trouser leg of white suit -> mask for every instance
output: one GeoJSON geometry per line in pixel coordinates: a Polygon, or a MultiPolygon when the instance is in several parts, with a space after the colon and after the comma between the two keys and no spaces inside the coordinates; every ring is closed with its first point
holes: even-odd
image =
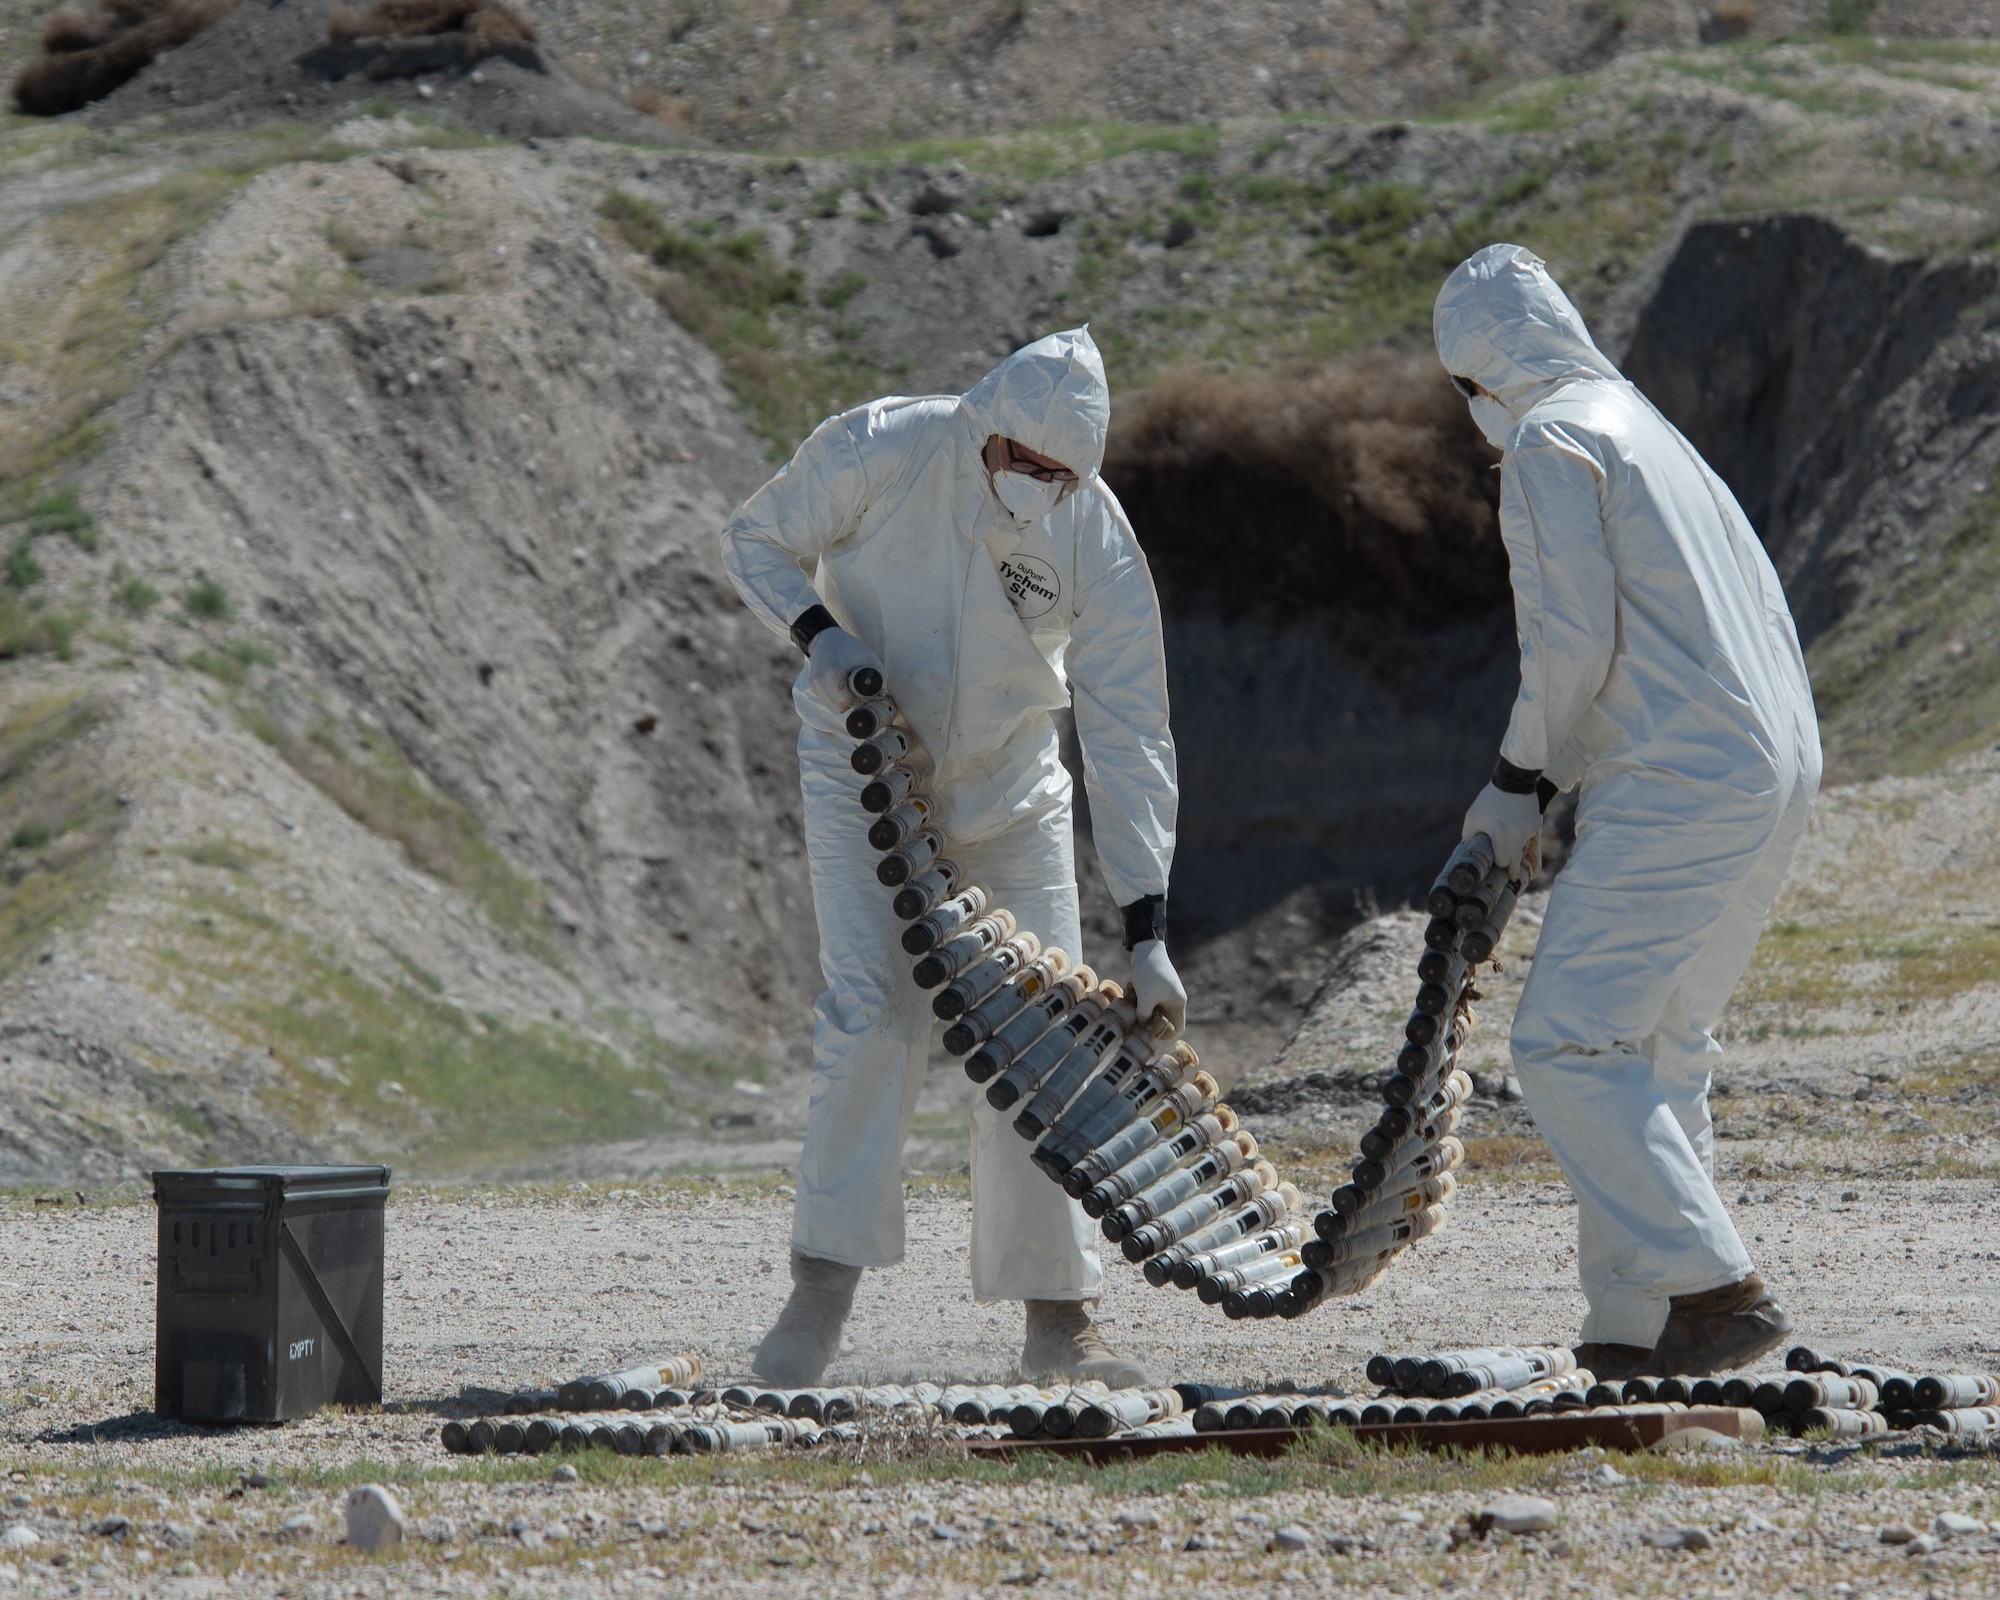
{"type": "Polygon", "coordinates": [[[1613,778],[1587,796],[1579,814],[1579,846],[1553,892],[1513,1030],[1513,1059],[1534,1117],[1568,1177],[1579,1204],[1579,1273],[1590,1308],[1583,1339],[1651,1348],[1664,1326],[1670,1297],[1731,1284],[1752,1266],[1713,1182],[1713,1131],[1707,1100],[1712,1066],[1721,1049],[1711,1033],[1744,968],[1804,827],[1815,785],[1810,774],[1789,777],[1761,795],[1679,783],[1642,774],[1613,778]]]}
{"type": "MultiPolygon", "coordinates": [[[[815,1004],[813,1085],[793,1219],[793,1246],[808,1254],[861,1267],[893,1265],[905,1254],[901,1154],[929,1066],[936,1026],[928,994],[914,986],[888,891],[874,877],[879,855],[868,844],[859,794],[864,782],[848,766],[851,743],[807,727],[799,743],[806,838],[826,989],[815,1004]]],[[[973,1115],[973,1289],[978,1298],[1082,1298],[1097,1293],[1102,1274],[1081,1209],[1031,1164],[1026,1143],[980,1097],[973,1115]]],[[[1057,805],[959,854],[960,864],[1029,930],[1074,955],[1078,948],[1077,901],[1067,805],[1057,805]]]]}
{"type": "MultiPolygon", "coordinates": [[[[971,1269],[975,1299],[1077,1300],[1096,1297],[1102,1286],[1102,1269],[1092,1227],[1078,1203],[1031,1162],[1032,1145],[1011,1126],[1018,1107],[1002,1112],[988,1104],[983,1089],[975,1091],[971,1108],[973,1229],[971,1269]]],[[[1066,802],[960,853],[970,881],[986,884],[996,904],[1013,911],[1020,928],[1034,932],[1046,947],[1060,947],[1074,964],[1080,961],[1079,901],[1075,876],[1071,811],[1066,802]]]]}

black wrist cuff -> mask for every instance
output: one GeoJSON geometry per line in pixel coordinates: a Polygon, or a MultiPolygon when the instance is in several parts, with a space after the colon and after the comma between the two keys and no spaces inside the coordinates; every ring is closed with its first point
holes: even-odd
{"type": "Polygon", "coordinates": [[[829,629],[839,627],[838,621],[823,604],[815,604],[799,615],[790,626],[790,637],[803,653],[810,657],[812,642],[818,634],[829,629]]]}
{"type": "Polygon", "coordinates": [[[1497,760],[1491,778],[1493,786],[1503,792],[1513,794],[1535,794],[1542,775],[1540,769],[1529,769],[1517,766],[1502,757],[1497,760]]]}
{"type": "Polygon", "coordinates": [[[1124,947],[1129,951],[1142,942],[1156,939],[1164,941],[1166,934],[1166,896],[1158,894],[1143,897],[1121,908],[1124,932],[1124,947]]]}
{"type": "Polygon", "coordinates": [[[1561,792],[1556,784],[1545,778],[1538,778],[1535,789],[1540,810],[1545,813],[1553,799],[1561,792]]]}

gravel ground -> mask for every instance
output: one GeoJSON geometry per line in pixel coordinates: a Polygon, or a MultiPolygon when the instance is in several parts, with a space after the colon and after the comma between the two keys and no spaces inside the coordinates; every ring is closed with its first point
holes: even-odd
{"type": "MultiPolygon", "coordinates": [[[[603,1592],[777,1592],[1000,1593],[1007,1583],[1089,1593],[1475,1586],[1484,1592],[1680,1592],[1693,1575],[1715,1592],[1996,1592],[2000,1540],[1963,1534],[1916,1558],[1876,1541],[1881,1523],[1928,1529],[1939,1512],[2000,1519],[2000,1460],[1981,1452],[1939,1460],[1905,1444],[1868,1452],[1787,1442],[1687,1456],[1465,1464],[1330,1451],[1273,1465],[1194,1456],[1115,1468],[968,1465],[921,1443],[867,1460],[637,1461],[586,1456],[579,1483],[555,1483],[550,1460],[454,1460],[435,1441],[441,1417],[490,1409],[503,1389],[680,1350],[700,1352],[712,1376],[736,1375],[785,1290],[786,1194],[768,1178],[724,1178],[623,1189],[403,1191],[389,1210],[387,1406],[272,1429],[200,1430],[160,1424],[150,1416],[151,1204],[114,1198],[80,1208],[9,1201],[1,1228],[0,1467],[11,1478],[0,1523],[28,1526],[40,1542],[0,1548],[0,1587],[35,1593],[603,1592]],[[369,1480],[393,1484],[409,1513],[413,1543],[390,1557],[366,1557],[340,1543],[345,1491],[369,1480]],[[1561,1516],[1555,1534],[1450,1543],[1449,1527],[1507,1487],[1553,1495],[1561,1516]],[[1685,1524],[1710,1530],[1714,1551],[1658,1552],[1641,1536],[1685,1524]],[[1275,1537],[1294,1523],[1309,1532],[1301,1549],[1275,1537]]],[[[1112,1337],[1174,1380],[1335,1382],[1361,1390],[1360,1364],[1375,1349],[1571,1338],[1579,1316],[1567,1191],[1550,1183],[1473,1176],[1454,1205],[1455,1233],[1425,1243],[1362,1298],[1295,1323],[1235,1324],[1116,1265],[1102,1308],[1112,1337]]],[[[1745,1229],[1811,1343],[1915,1367],[2000,1367],[1988,1180],[1864,1183],[1845,1205],[1806,1183],[1759,1186],[1740,1204],[1745,1229]]],[[[865,1281],[836,1381],[1007,1376],[1018,1346],[1018,1311],[969,1302],[963,1260],[970,1208],[960,1181],[912,1184],[909,1261],[865,1281]]]]}

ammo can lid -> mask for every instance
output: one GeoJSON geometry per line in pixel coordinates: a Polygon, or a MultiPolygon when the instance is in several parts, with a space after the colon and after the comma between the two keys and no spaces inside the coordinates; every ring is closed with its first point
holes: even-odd
{"type": "Polygon", "coordinates": [[[268,1165],[156,1171],[152,1174],[155,1204],[196,1205],[206,1202],[238,1203],[254,1201],[266,1204],[306,1200],[348,1199],[364,1201],[387,1196],[391,1171],[386,1165],[268,1165]]]}

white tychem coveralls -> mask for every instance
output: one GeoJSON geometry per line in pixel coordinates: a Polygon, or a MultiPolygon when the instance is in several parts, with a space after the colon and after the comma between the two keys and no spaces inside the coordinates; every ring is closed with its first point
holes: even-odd
{"type": "Polygon", "coordinates": [[[1435,303],[1435,344],[1448,372],[1491,391],[1474,413],[1504,452],[1500,525],[1510,561],[1522,681],[1500,752],[1503,762],[1580,791],[1576,849],[1554,888],[1512,1032],[1512,1056],[1530,1107],[1579,1199],[1579,1271],[1590,1308],[1583,1340],[1651,1349],[1666,1323],[1669,1298],[1738,1283],[1752,1264],[1714,1186],[1709,1080],[1721,1048],[1711,1033],[1747,962],[1807,819],[1822,769],[1816,717],[1797,635],[1777,575],[1735,498],[1693,449],[1595,347],[1580,317],[1536,257],[1519,246],[1493,245],[1454,270],[1435,303]]]}
{"type": "MultiPolygon", "coordinates": [[[[1030,931],[1080,960],[1069,780],[1050,713],[1073,704],[1091,799],[1095,845],[1119,905],[1167,891],[1178,794],[1157,597],[1130,524],[1100,478],[1110,404],[1101,358],[1086,330],[1052,334],[1016,352],[963,397],[885,398],[825,421],[783,470],[741,507],[722,534],[725,565],[744,602],[779,634],[817,603],[881,659],[889,691],[936,764],[932,781],[954,858],[1030,931]],[[1069,466],[1081,481],[1049,514],[1023,525],[999,503],[980,452],[994,434],[1069,466]]],[[[933,1045],[930,999],[911,982],[888,892],[879,885],[841,717],[809,691],[809,666],[795,684],[806,837],[826,988],[815,1008],[813,1089],[794,1214],[795,1250],[859,1268],[894,1264],[905,1252],[900,1158],[933,1045]]],[[[1083,1300],[1099,1292],[1102,1269],[1082,1210],[1030,1163],[1028,1145],[981,1096],[972,1111],[973,1289],[979,1299],[1083,1300]]]]}

